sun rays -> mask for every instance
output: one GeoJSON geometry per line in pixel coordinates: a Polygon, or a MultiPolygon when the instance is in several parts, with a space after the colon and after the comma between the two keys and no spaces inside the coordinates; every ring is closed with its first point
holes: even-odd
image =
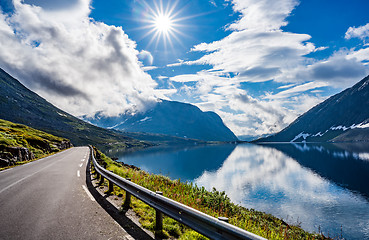
{"type": "Polygon", "coordinates": [[[146,1],[140,1],[144,8],[145,8],[145,12],[142,19],[140,20],[145,26],[139,28],[147,31],[142,37],[142,39],[149,38],[148,47],[150,47],[154,42],[156,48],[160,43],[164,44],[164,48],[167,48],[169,46],[173,47],[173,42],[175,41],[182,44],[180,38],[179,40],[178,35],[184,35],[180,30],[180,28],[185,26],[181,22],[189,17],[180,17],[180,13],[181,13],[183,9],[178,9],[178,1],[172,2],[169,1],[165,6],[162,0],[154,2],[153,6],[149,5],[146,1]]]}

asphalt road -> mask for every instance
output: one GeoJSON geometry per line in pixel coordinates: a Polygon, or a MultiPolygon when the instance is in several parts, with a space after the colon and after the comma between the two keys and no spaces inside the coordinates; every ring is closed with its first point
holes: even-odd
{"type": "Polygon", "coordinates": [[[0,172],[0,239],[122,239],[132,239],[121,226],[116,223],[109,215],[94,199],[86,187],[86,166],[89,155],[89,147],[80,147],[67,150],[37,161],[0,172]]]}

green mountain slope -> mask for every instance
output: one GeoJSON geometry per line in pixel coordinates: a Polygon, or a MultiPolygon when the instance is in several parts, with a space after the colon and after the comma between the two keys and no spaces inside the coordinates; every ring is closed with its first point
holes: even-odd
{"type": "Polygon", "coordinates": [[[18,81],[1,69],[0,70],[0,118],[17,123],[19,123],[59,136],[70,139],[73,145],[82,145],[93,144],[103,149],[107,148],[116,147],[122,148],[141,147],[147,146],[147,144],[125,136],[118,132],[97,127],[83,121],[57,108],[35,93],[29,90],[18,81]]]}

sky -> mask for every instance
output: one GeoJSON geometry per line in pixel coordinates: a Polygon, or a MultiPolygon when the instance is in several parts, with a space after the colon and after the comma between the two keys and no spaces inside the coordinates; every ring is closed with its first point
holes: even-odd
{"type": "Polygon", "coordinates": [[[327,98],[356,83],[369,74],[369,0],[324,0],[129,0],[53,0],[0,0],[0,67],[19,80],[25,85],[58,107],[76,116],[91,115],[98,111],[108,116],[116,116],[127,110],[143,111],[160,99],[179,101],[194,104],[204,111],[215,111],[236,135],[246,139],[280,131],[300,115],[327,98]]]}

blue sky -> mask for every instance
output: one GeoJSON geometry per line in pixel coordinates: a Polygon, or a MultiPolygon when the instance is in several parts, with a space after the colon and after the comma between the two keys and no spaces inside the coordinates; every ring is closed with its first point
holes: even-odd
{"type": "Polygon", "coordinates": [[[57,106],[77,116],[102,111],[107,115],[114,116],[128,109],[142,110],[149,107],[159,98],[181,101],[194,104],[205,111],[215,111],[238,136],[258,136],[279,131],[308,109],[332,95],[357,82],[369,74],[369,15],[365,12],[369,7],[369,2],[365,0],[337,1],[299,0],[202,0],[182,1],[138,0],[134,1],[72,0],[65,1],[29,0],[5,0],[0,3],[2,10],[0,17],[0,67],[9,72],[27,86],[57,106]],[[168,32],[157,23],[160,15],[163,19],[170,18],[168,32]]]}

